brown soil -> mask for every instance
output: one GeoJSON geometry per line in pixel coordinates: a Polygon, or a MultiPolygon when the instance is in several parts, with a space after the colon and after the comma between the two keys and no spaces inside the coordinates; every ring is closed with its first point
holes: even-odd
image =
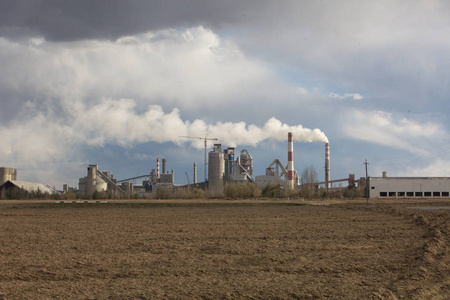
{"type": "Polygon", "coordinates": [[[449,248],[450,210],[434,210],[426,211],[406,208],[412,204],[371,204],[299,205],[295,203],[183,203],[145,203],[111,204],[0,204],[0,299],[249,299],[450,299],[450,261],[449,248]]]}

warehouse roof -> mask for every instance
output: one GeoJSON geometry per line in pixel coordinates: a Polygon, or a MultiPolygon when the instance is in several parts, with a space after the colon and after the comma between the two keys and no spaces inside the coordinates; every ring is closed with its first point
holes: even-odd
{"type": "Polygon", "coordinates": [[[9,187],[14,186],[21,189],[25,190],[29,192],[38,191],[38,190],[43,193],[47,193],[52,194],[56,191],[53,189],[43,184],[21,181],[13,180],[9,180],[0,186],[0,189],[4,187],[9,187]]]}

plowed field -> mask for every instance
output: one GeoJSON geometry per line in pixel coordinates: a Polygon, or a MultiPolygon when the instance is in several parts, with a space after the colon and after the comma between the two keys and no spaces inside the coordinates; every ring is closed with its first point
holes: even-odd
{"type": "Polygon", "coordinates": [[[237,204],[217,203],[151,204],[4,204],[0,205],[0,299],[285,299],[450,299],[450,271],[449,238],[450,210],[443,209],[429,210],[411,209],[402,204],[376,204],[302,205],[293,203],[237,204]]]}

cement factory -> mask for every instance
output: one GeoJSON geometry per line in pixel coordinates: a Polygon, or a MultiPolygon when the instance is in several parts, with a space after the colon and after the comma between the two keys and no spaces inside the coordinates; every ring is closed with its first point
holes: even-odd
{"type": "MultiPolygon", "coordinates": [[[[301,190],[302,186],[298,173],[294,167],[294,141],[293,133],[289,132],[287,138],[287,165],[283,164],[279,159],[274,159],[268,166],[264,175],[254,176],[253,171],[253,158],[249,151],[243,148],[238,154],[235,147],[223,148],[221,144],[216,143],[207,156],[207,140],[216,140],[218,139],[199,138],[205,140],[205,181],[197,182],[197,163],[193,164],[192,182],[189,181],[188,172],[186,176],[188,180],[188,185],[176,185],[174,181],[174,170],[166,170],[166,159],[156,159],[156,167],[147,174],[121,180],[115,179],[112,173],[100,170],[98,165],[92,164],[88,166],[86,176],[79,179],[78,189],[70,188],[67,184],[63,185],[63,189],[60,193],[67,193],[70,189],[83,197],[89,198],[96,193],[105,193],[112,197],[127,197],[131,195],[137,195],[143,198],[149,198],[161,189],[171,190],[195,188],[207,191],[209,197],[222,197],[227,185],[241,184],[249,182],[255,184],[261,190],[268,186],[277,186],[288,191],[301,190]],[[141,180],[142,184],[136,184],[136,180],[141,180]],[[159,166],[162,162],[162,170],[159,166]],[[208,170],[206,175],[206,165],[208,170]]],[[[325,143],[325,181],[313,183],[315,190],[321,189],[326,192],[342,188],[349,189],[358,188],[363,191],[363,197],[378,198],[432,198],[449,197],[450,187],[450,177],[388,177],[385,171],[381,177],[362,177],[356,180],[354,174],[349,174],[348,178],[330,180],[330,147],[329,143],[325,143]],[[339,187],[332,186],[339,182],[339,187]]],[[[50,194],[59,193],[55,189],[42,184],[26,182],[17,180],[17,170],[13,168],[1,167],[0,172],[0,191],[3,195],[7,190],[15,188],[30,192],[37,191],[50,194]]]]}
{"type": "MultiPolygon", "coordinates": [[[[279,185],[288,190],[294,190],[299,188],[299,177],[297,172],[294,168],[294,157],[293,134],[288,132],[288,150],[287,155],[288,161],[287,165],[283,165],[279,159],[275,159],[266,169],[266,175],[254,176],[253,171],[253,165],[254,161],[252,156],[248,150],[244,149],[237,153],[235,147],[222,148],[221,144],[214,144],[212,149],[208,154],[207,164],[208,168],[207,180],[203,182],[197,182],[197,163],[193,164],[193,182],[187,184],[190,186],[207,190],[210,196],[215,197],[223,195],[225,187],[230,184],[240,184],[248,182],[254,183],[260,190],[269,185],[279,185]]],[[[122,180],[115,180],[110,172],[104,172],[100,171],[97,165],[89,165],[87,169],[87,176],[79,179],[79,192],[84,195],[88,196],[95,192],[108,192],[116,195],[137,193],[142,196],[156,191],[162,188],[182,188],[187,186],[176,186],[174,183],[174,171],[166,172],[166,160],[162,158],[162,173],[160,170],[160,159],[156,159],[156,169],[152,169],[149,175],[144,175],[122,180]],[[148,180],[143,180],[141,185],[136,185],[130,182],[140,178],[145,178],[148,180]]],[[[326,170],[325,182],[319,183],[326,187],[330,187],[329,176],[330,157],[329,154],[329,144],[325,143],[325,164],[326,170]]],[[[205,140],[205,150],[206,148],[206,138],[201,138],[205,140]]],[[[348,181],[348,179],[343,179],[342,181],[348,181]]]]}

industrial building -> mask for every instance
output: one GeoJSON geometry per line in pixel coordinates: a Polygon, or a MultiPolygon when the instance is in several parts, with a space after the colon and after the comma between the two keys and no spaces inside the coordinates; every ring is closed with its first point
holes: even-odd
{"type": "Polygon", "coordinates": [[[98,169],[98,165],[92,165],[94,164],[88,166],[87,171],[87,176],[79,179],[79,192],[83,195],[90,196],[97,192],[107,192],[112,195],[117,196],[121,194],[125,194],[130,193],[131,186],[127,184],[123,184],[122,186],[117,185],[116,181],[111,173],[107,171],[103,172],[98,169]]]}
{"type": "Polygon", "coordinates": [[[215,196],[223,194],[226,184],[231,183],[237,183],[254,182],[253,175],[253,159],[250,153],[245,148],[241,151],[239,156],[235,159],[235,148],[231,147],[223,150],[221,144],[214,144],[213,150],[209,152],[208,185],[208,191],[210,195],[215,196]]]}
{"type": "Polygon", "coordinates": [[[44,184],[21,181],[17,181],[17,170],[13,168],[5,167],[0,167],[0,192],[3,196],[8,190],[17,190],[29,193],[36,192],[46,194],[53,194],[57,191],[51,187],[44,185],[44,184]]]}
{"type": "MultiPolygon", "coordinates": [[[[228,184],[240,184],[248,182],[254,183],[258,188],[263,189],[266,185],[275,184],[281,185],[288,189],[297,189],[299,186],[299,177],[297,172],[294,168],[294,163],[293,134],[288,132],[288,145],[287,158],[288,162],[285,167],[277,158],[266,169],[266,175],[253,177],[253,157],[246,148],[241,150],[238,156],[234,147],[222,148],[222,144],[214,144],[212,149],[208,154],[208,163],[206,163],[206,140],[218,140],[214,138],[199,138],[205,140],[205,165],[208,169],[207,181],[201,183],[197,183],[197,165],[194,161],[193,183],[191,185],[187,171],[186,174],[188,181],[188,186],[176,186],[174,182],[174,170],[170,172],[166,171],[166,160],[162,158],[162,172],[160,172],[160,159],[156,159],[156,169],[152,169],[149,174],[134,177],[118,181],[108,172],[100,172],[97,165],[89,165],[86,176],[79,179],[79,192],[84,195],[89,196],[96,192],[105,192],[116,196],[123,195],[138,194],[141,196],[146,196],[162,188],[168,189],[179,188],[188,188],[193,187],[206,189],[210,196],[219,196],[223,195],[225,189],[228,184]],[[134,184],[133,182],[144,177],[141,185],[134,184]]],[[[326,152],[327,184],[329,176],[329,145],[326,143],[326,152]]]]}
{"type": "MultiPolygon", "coordinates": [[[[92,164],[87,167],[87,175],[79,179],[79,194],[89,197],[96,193],[106,193],[110,196],[117,197],[127,197],[131,195],[148,196],[162,188],[166,191],[177,191],[184,188],[198,188],[207,190],[210,196],[222,196],[228,184],[240,184],[248,182],[254,183],[261,190],[270,185],[277,185],[283,189],[290,190],[302,189],[299,176],[294,167],[294,136],[290,131],[287,136],[287,164],[283,164],[279,159],[274,159],[267,168],[264,175],[254,176],[253,171],[253,158],[248,150],[242,149],[238,154],[235,147],[222,148],[221,144],[215,143],[206,157],[206,140],[218,140],[214,138],[202,138],[205,142],[205,163],[208,167],[208,175],[203,182],[197,183],[197,165],[194,161],[193,176],[192,185],[186,172],[188,185],[175,185],[174,178],[174,170],[166,171],[166,159],[162,158],[162,171],[160,171],[160,158],[156,159],[156,168],[144,175],[117,181],[109,171],[100,171],[98,165],[92,164]],[[137,179],[142,179],[142,184],[136,184],[137,179]]],[[[325,181],[313,183],[316,190],[320,188],[331,189],[342,189],[342,183],[347,183],[344,188],[351,189],[357,188],[365,190],[370,198],[450,198],[450,177],[388,177],[385,171],[381,177],[362,177],[357,180],[354,174],[350,174],[348,178],[330,180],[330,146],[328,141],[325,145],[325,181]],[[339,184],[339,188],[332,188],[335,183],[339,184]]],[[[42,184],[26,182],[17,180],[17,170],[13,168],[0,167],[0,191],[4,192],[9,189],[17,189],[27,192],[39,192],[52,194],[56,192],[53,188],[42,184]]],[[[70,191],[69,185],[64,185],[63,192],[70,191]]]]}
{"type": "Polygon", "coordinates": [[[174,184],[174,176],[175,174],[173,169],[170,173],[166,171],[166,159],[162,159],[162,172],[160,172],[160,160],[161,159],[157,158],[157,166],[156,170],[152,169],[150,173],[149,180],[142,182],[146,192],[154,192],[161,188],[173,188],[174,184]]]}
{"type": "Polygon", "coordinates": [[[443,197],[448,198],[450,193],[450,177],[388,177],[385,171],[382,177],[368,177],[369,195],[370,198],[439,198],[443,197]]]}
{"type": "Polygon", "coordinates": [[[0,192],[4,192],[11,189],[16,189],[28,192],[37,192],[50,195],[55,193],[55,190],[52,188],[43,184],[38,183],[34,183],[22,181],[12,180],[8,180],[1,185],[0,186],[0,192]]]}
{"type": "MultiPolygon", "coordinates": [[[[246,148],[241,151],[239,156],[235,159],[235,148],[229,148],[222,150],[221,144],[215,144],[213,149],[209,154],[209,193],[212,195],[219,195],[223,193],[226,184],[235,184],[249,182],[255,183],[258,188],[262,189],[266,186],[272,184],[277,184],[282,185],[289,189],[296,189],[299,185],[299,179],[297,171],[294,168],[294,158],[293,137],[293,133],[288,133],[288,150],[287,154],[288,162],[287,166],[284,166],[279,159],[275,159],[266,170],[266,174],[253,177],[253,158],[246,148]]],[[[329,155],[328,160],[329,163],[329,155]]]]}
{"type": "Polygon", "coordinates": [[[95,193],[103,192],[115,197],[136,194],[143,196],[149,193],[154,192],[163,187],[170,188],[174,187],[174,171],[166,172],[166,160],[163,158],[163,169],[161,174],[160,171],[160,161],[158,157],[157,162],[157,168],[151,170],[150,174],[135,177],[122,180],[116,180],[110,172],[106,171],[100,171],[98,165],[92,164],[87,167],[87,176],[79,178],[79,193],[86,196],[91,196],[95,193]],[[142,181],[142,185],[138,185],[131,182],[141,178],[146,178],[142,181]]]}
{"type": "MultiPolygon", "coordinates": [[[[287,187],[286,181],[282,179],[283,175],[286,178],[288,173],[286,167],[282,165],[278,159],[275,159],[266,169],[266,175],[255,176],[255,183],[258,188],[261,189],[268,185],[274,185],[272,184],[282,185],[287,187]]],[[[294,172],[294,186],[298,186],[298,176],[297,172],[294,172]]]]}

